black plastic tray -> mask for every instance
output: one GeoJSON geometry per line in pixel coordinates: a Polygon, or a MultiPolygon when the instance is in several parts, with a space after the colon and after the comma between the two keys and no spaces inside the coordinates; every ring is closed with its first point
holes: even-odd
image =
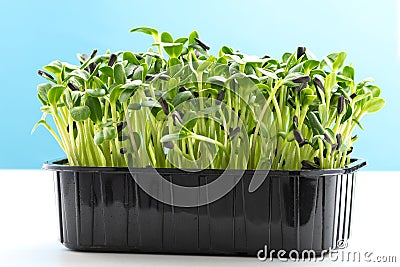
{"type": "MultiPolygon", "coordinates": [[[[266,245],[269,250],[295,250],[299,252],[312,249],[318,254],[323,250],[336,247],[339,240],[347,240],[350,234],[351,214],[353,205],[356,171],[367,164],[362,160],[354,160],[347,168],[330,170],[275,171],[265,172],[266,178],[255,192],[247,190],[254,171],[245,171],[241,179],[230,192],[214,202],[197,207],[179,207],[163,203],[155,199],[142,190],[132,177],[132,173],[137,176],[144,176],[149,173],[148,168],[138,169],[99,167],[75,167],[64,165],[62,161],[45,163],[42,168],[54,171],[60,226],[60,240],[63,245],[73,250],[90,251],[160,253],[253,256],[266,245]]],[[[189,186],[199,186],[217,179],[222,170],[204,170],[196,173],[173,169],[156,169],[164,179],[180,185],[189,186]]],[[[154,192],[173,194],[168,188],[154,188],[154,192]]],[[[235,179],[237,171],[227,171],[235,179]]]]}

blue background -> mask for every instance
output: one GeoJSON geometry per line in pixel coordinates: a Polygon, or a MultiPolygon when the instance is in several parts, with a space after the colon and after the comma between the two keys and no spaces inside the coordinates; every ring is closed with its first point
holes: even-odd
{"type": "Polygon", "coordinates": [[[127,32],[133,27],[148,26],[171,32],[176,37],[187,35],[195,28],[199,31],[202,39],[214,48],[212,52],[217,53],[220,46],[226,44],[249,54],[262,55],[266,53],[278,58],[286,51],[294,51],[298,45],[303,45],[320,57],[336,51],[347,51],[349,62],[353,62],[356,69],[356,78],[360,80],[371,75],[383,89],[383,96],[387,101],[387,105],[381,112],[367,116],[363,121],[365,132],[360,132],[354,155],[368,159],[369,170],[400,170],[398,162],[400,150],[399,134],[400,130],[399,116],[400,112],[399,67],[398,4],[395,0],[377,1],[348,0],[324,1],[317,0],[301,1],[207,1],[103,1],[2,1],[0,5],[0,117],[0,168],[40,168],[43,161],[64,155],[51,136],[43,127],[31,136],[29,131],[41,115],[39,102],[36,96],[36,85],[44,81],[36,73],[38,69],[55,59],[77,63],[76,53],[89,53],[96,47],[101,53],[108,49],[142,51],[152,43],[151,37],[127,32]]]}

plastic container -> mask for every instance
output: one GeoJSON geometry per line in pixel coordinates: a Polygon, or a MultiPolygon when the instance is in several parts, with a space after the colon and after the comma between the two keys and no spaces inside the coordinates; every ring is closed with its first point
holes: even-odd
{"type": "MultiPolygon", "coordinates": [[[[161,253],[254,256],[267,245],[268,250],[295,250],[299,252],[312,249],[318,254],[323,250],[336,247],[338,240],[345,240],[349,239],[355,185],[356,171],[367,164],[362,160],[354,160],[347,168],[330,170],[273,171],[265,172],[266,178],[256,191],[250,193],[248,189],[253,171],[245,171],[241,179],[230,192],[214,202],[197,207],[178,207],[160,202],[143,191],[133,178],[129,168],[90,167],[74,167],[63,165],[64,162],[45,163],[42,168],[54,171],[55,182],[60,228],[60,241],[66,247],[74,250],[91,251],[161,253]]],[[[195,173],[189,173],[176,169],[156,169],[164,178],[178,184],[188,186],[196,186],[216,180],[222,171],[216,170],[205,170],[195,173]]],[[[148,175],[148,169],[137,169],[132,172],[138,176],[148,175]]],[[[154,192],[173,194],[168,188],[154,188],[154,192]]],[[[235,179],[235,171],[231,171],[230,175],[235,179]]]]}

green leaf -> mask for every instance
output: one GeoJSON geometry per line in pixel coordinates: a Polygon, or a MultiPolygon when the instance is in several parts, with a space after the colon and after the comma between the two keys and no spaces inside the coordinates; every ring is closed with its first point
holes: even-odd
{"type": "Polygon", "coordinates": [[[31,135],[35,132],[37,128],[41,125],[45,126],[47,128],[51,128],[48,124],[44,119],[42,119],[38,121],[33,127],[31,131],[31,135]]]}
{"type": "Polygon", "coordinates": [[[168,62],[169,70],[170,71],[172,76],[176,75],[176,74],[180,69],[180,68],[182,65],[182,61],[177,58],[169,58],[168,62]]]}
{"type": "Polygon", "coordinates": [[[183,44],[181,43],[165,43],[161,42],[163,43],[154,43],[157,44],[161,44],[168,55],[172,58],[178,58],[181,54],[183,50],[183,44]]]}
{"type": "Polygon", "coordinates": [[[106,93],[105,89],[101,89],[97,88],[95,89],[86,89],[85,92],[87,94],[90,96],[95,97],[101,97],[105,95],[106,93]]]}
{"type": "Polygon", "coordinates": [[[136,132],[132,132],[133,138],[134,140],[131,140],[132,143],[134,141],[136,146],[136,149],[139,149],[141,145],[141,140],[140,135],[136,132]]]}
{"type": "Polygon", "coordinates": [[[196,43],[195,38],[199,38],[199,35],[197,31],[192,31],[189,36],[189,45],[192,44],[197,44],[197,41],[196,43]]]}
{"type": "Polygon", "coordinates": [[[104,67],[100,67],[99,70],[101,72],[108,77],[113,78],[114,76],[114,71],[112,67],[108,66],[102,66],[104,67]]]}
{"type": "Polygon", "coordinates": [[[207,83],[214,84],[212,85],[224,86],[224,85],[227,80],[225,77],[219,76],[212,76],[207,79],[207,83]]]}
{"type": "Polygon", "coordinates": [[[65,87],[63,86],[57,85],[55,86],[54,86],[48,90],[48,94],[47,95],[48,101],[50,105],[57,105],[57,103],[61,97],[65,89],[65,87]]]}
{"type": "Polygon", "coordinates": [[[143,76],[144,71],[144,67],[142,66],[140,66],[137,68],[136,69],[132,76],[132,80],[142,80],[144,75],[143,76]]]}
{"type": "Polygon", "coordinates": [[[113,126],[109,126],[104,128],[103,129],[104,140],[112,140],[116,138],[117,136],[117,131],[115,127],[113,126]]]}
{"type": "Polygon", "coordinates": [[[180,132],[182,133],[176,133],[165,135],[162,137],[160,141],[164,143],[164,142],[168,142],[180,140],[187,138],[189,136],[184,132],[180,132]]]}
{"type": "Polygon", "coordinates": [[[174,107],[178,107],[177,106],[191,98],[192,98],[193,95],[192,94],[190,91],[182,91],[184,92],[179,92],[172,101],[171,103],[174,107]]]}
{"type": "Polygon", "coordinates": [[[105,83],[107,82],[103,82],[99,77],[95,76],[92,77],[93,81],[92,86],[94,87],[101,88],[105,89],[106,88],[105,83]]]}
{"type": "Polygon", "coordinates": [[[77,77],[83,80],[87,80],[90,76],[90,75],[87,71],[79,69],[75,69],[77,70],[72,71],[69,76],[77,77]]]}
{"type": "Polygon", "coordinates": [[[308,114],[308,118],[313,129],[317,134],[322,135],[326,132],[325,131],[318,118],[317,117],[313,112],[309,112],[308,114]]]}
{"type": "Polygon", "coordinates": [[[378,111],[383,108],[385,104],[385,100],[383,98],[379,97],[376,97],[369,100],[365,103],[363,107],[363,111],[367,112],[368,113],[374,113],[378,111]]]}
{"type": "Polygon", "coordinates": [[[166,43],[172,43],[174,42],[174,38],[172,38],[172,35],[168,32],[165,32],[161,33],[161,42],[166,43]]]}
{"type": "Polygon", "coordinates": [[[348,120],[351,116],[353,112],[352,107],[351,109],[351,105],[347,104],[346,107],[346,112],[342,118],[341,123],[343,123],[348,120]]]}
{"type": "Polygon", "coordinates": [[[87,106],[78,106],[80,107],[75,107],[71,109],[70,110],[70,114],[73,119],[73,120],[78,121],[83,121],[89,118],[91,112],[89,107],[87,106]]]}
{"type": "Polygon", "coordinates": [[[73,106],[79,106],[81,103],[81,97],[82,93],[78,91],[73,91],[71,92],[72,102],[73,106]]]}
{"type": "Polygon", "coordinates": [[[110,103],[115,104],[117,101],[120,95],[123,91],[124,89],[121,88],[121,85],[119,85],[115,86],[111,91],[110,96],[110,103]]]}
{"type": "Polygon", "coordinates": [[[345,52],[340,52],[337,56],[333,64],[333,68],[332,66],[334,72],[340,69],[343,65],[347,55],[346,54],[345,52]]]}
{"type": "Polygon", "coordinates": [[[347,66],[346,66],[343,68],[342,75],[349,78],[353,81],[354,81],[355,72],[353,67],[347,66]]]}
{"type": "Polygon", "coordinates": [[[61,73],[63,68],[63,66],[61,62],[57,60],[55,61],[54,61],[45,66],[44,65],[44,69],[52,73],[57,74],[61,73]]]}
{"type": "Polygon", "coordinates": [[[149,99],[149,100],[142,101],[141,106],[144,107],[148,107],[152,108],[154,107],[161,108],[161,106],[158,101],[157,101],[153,99],[149,99]]]}
{"type": "Polygon", "coordinates": [[[309,73],[309,72],[320,64],[320,62],[316,60],[309,60],[305,61],[303,65],[304,71],[304,73],[309,73]]]}
{"type": "Polygon", "coordinates": [[[212,114],[220,110],[221,106],[222,105],[216,105],[214,106],[208,107],[199,111],[199,113],[204,114],[212,114]]]}
{"type": "Polygon", "coordinates": [[[192,111],[188,111],[183,117],[184,126],[189,130],[192,130],[197,123],[197,119],[198,120],[196,112],[192,111]]]}
{"type": "Polygon", "coordinates": [[[353,118],[352,121],[356,123],[360,128],[362,130],[364,130],[363,126],[361,124],[357,119],[353,118]]]}
{"type": "Polygon", "coordinates": [[[330,73],[330,74],[326,76],[324,86],[325,90],[325,94],[328,95],[329,95],[331,91],[334,87],[336,83],[336,74],[334,73],[330,73]]]}
{"type": "Polygon", "coordinates": [[[136,89],[141,85],[143,84],[142,80],[134,80],[121,86],[122,89],[136,89]]]}
{"type": "Polygon", "coordinates": [[[215,56],[210,56],[209,58],[201,63],[197,69],[198,74],[203,72],[215,62],[216,58],[215,56]]]}
{"type": "Polygon", "coordinates": [[[126,80],[126,77],[124,67],[121,62],[114,64],[114,80],[116,84],[125,84],[126,80]]]}
{"type": "Polygon", "coordinates": [[[128,109],[133,110],[139,110],[141,109],[141,105],[137,103],[133,103],[128,105],[128,109]]]}
{"type": "Polygon", "coordinates": [[[38,96],[43,105],[47,105],[48,103],[48,91],[51,89],[52,85],[48,83],[42,83],[44,84],[39,84],[37,87],[38,92],[38,96]]]}
{"type": "Polygon", "coordinates": [[[267,77],[270,78],[274,79],[278,79],[278,76],[274,73],[269,71],[262,68],[257,68],[257,70],[267,77]]]}
{"type": "Polygon", "coordinates": [[[375,85],[366,85],[365,87],[371,92],[373,97],[379,97],[381,92],[381,91],[380,87],[379,87],[375,85]]]}
{"type": "Polygon", "coordinates": [[[123,53],[123,60],[127,60],[130,63],[136,65],[140,65],[140,63],[136,56],[131,52],[129,51],[127,51],[123,53]]]}
{"type": "Polygon", "coordinates": [[[188,38],[184,37],[182,37],[177,39],[173,42],[176,43],[180,43],[185,44],[188,40],[188,38]]]}
{"type": "Polygon", "coordinates": [[[226,54],[232,54],[230,55],[234,54],[234,53],[233,49],[227,46],[222,46],[219,52],[220,57],[221,57],[226,54]]]}
{"type": "Polygon", "coordinates": [[[326,124],[328,120],[328,114],[326,104],[320,104],[318,107],[319,115],[321,119],[321,123],[322,125],[326,125],[326,124]]]}
{"type": "Polygon", "coordinates": [[[86,98],[85,105],[88,106],[90,109],[90,118],[93,122],[97,123],[101,123],[103,115],[103,110],[99,100],[97,97],[93,97],[89,96],[86,98]]]}
{"type": "Polygon", "coordinates": [[[339,152],[343,153],[347,152],[348,148],[347,145],[343,144],[341,144],[341,145],[338,150],[339,150],[339,152]]]}
{"type": "Polygon", "coordinates": [[[139,27],[137,28],[131,29],[130,32],[139,32],[144,33],[148,35],[152,35],[155,40],[159,39],[158,38],[158,31],[156,29],[148,27],[139,27]]]}
{"type": "Polygon", "coordinates": [[[94,141],[96,145],[101,145],[104,141],[104,135],[103,130],[99,130],[101,131],[97,131],[94,136],[94,141]]]}
{"type": "Polygon", "coordinates": [[[135,90],[133,89],[126,89],[120,94],[119,99],[119,101],[122,103],[124,103],[129,100],[130,97],[134,94],[135,90]]]}

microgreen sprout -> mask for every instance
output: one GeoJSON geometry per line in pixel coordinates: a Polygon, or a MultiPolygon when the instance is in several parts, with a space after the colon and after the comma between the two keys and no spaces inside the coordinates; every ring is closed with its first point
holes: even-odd
{"type": "Polygon", "coordinates": [[[130,31],[151,35],[154,39],[153,48],[137,53],[126,51],[99,55],[96,49],[89,55],[78,55],[79,66],[54,60],[37,73],[48,81],[38,86],[38,97],[42,104],[43,116],[35,126],[42,125],[49,130],[66,154],[70,165],[78,166],[157,167],[232,169],[284,169],[289,170],[342,168],[349,164],[354,143],[357,139],[353,134],[356,127],[362,127],[360,122],[364,115],[376,112],[384,106],[385,102],[380,96],[380,88],[369,78],[356,82],[354,67],[345,64],[346,52],[332,53],[320,60],[314,59],[305,47],[299,47],[292,53],[284,53],[280,60],[267,55],[262,57],[250,56],[226,46],[221,47],[217,57],[209,54],[210,47],[201,40],[198,33],[194,30],[189,36],[175,39],[167,32],[159,33],[156,29],[141,27],[130,31]],[[57,132],[45,121],[48,114],[54,121],[57,132]]]}

